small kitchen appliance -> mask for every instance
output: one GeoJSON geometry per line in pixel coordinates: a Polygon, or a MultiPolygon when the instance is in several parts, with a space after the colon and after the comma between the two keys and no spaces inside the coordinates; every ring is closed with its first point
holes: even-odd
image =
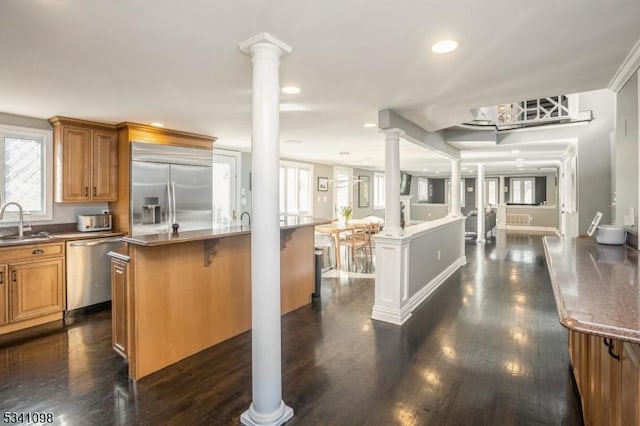
{"type": "Polygon", "coordinates": [[[104,214],[80,215],[77,216],[77,230],[81,232],[101,231],[106,230],[112,230],[112,215],[108,213],[104,214]]]}

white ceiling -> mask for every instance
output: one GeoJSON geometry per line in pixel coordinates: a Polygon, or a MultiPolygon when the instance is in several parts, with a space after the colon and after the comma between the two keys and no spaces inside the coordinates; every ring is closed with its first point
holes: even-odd
{"type": "MultiPolygon", "coordinates": [[[[251,67],[249,58],[238,50],[238,43],[260,32],[269,32],[293,47],[293,53],[282,61],[281,83],[300,86],[301,94],[281,96],[289,111],[281,113],[281,140],[299,140],[303,143],[282,143],[282,156],[380,169],[384,162],[384,141],[376,129],[363,128],[363,122],[376,122],[378,109],[393,108],[426,129],[437,130],[471,119],[470,108],[544,96],[604,88],[640,36],[640,3],[636,0],[592,0],[476,2],[336,0],[226,1],[192,0],[188,2],[173,0],[27,0],[0,2],[0,111],[43,118],[61,115],[112,122],[129,121],[143,122],[164,121],[167,127],[218,136],[218,146],[246,150],[250,147],[251,67]],[[442,38],[456,38],[461,47],[451,54],[433,55],[429,46],[442,38]]],[[[416,171],[442,160],[419,148],[402,145],[403,168],[416,171]]],[[[465,153],[465,161],[478,154],[465,153]]]]}

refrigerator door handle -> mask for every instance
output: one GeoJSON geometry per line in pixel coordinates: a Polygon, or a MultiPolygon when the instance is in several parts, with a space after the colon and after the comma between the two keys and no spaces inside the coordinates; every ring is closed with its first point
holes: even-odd
{"type": "Polygon", "coordinates": [[[171,190],[172,194],[171,199],[173,215],[173,219],[171,223],[171,224],[175,224],[177,221],[176,203],[175,190],[175,184],[172,180],[171,183],[171,190]]]}
{"type": "Polygon", "coordinates": [[[167,221],[169,226],[173,223],[172,206],[172,200],[171,193],[172,195],[171,186],[171,182],[170,180],[167,184],[167,200],[168,206],[167,217],[167,221]]]}

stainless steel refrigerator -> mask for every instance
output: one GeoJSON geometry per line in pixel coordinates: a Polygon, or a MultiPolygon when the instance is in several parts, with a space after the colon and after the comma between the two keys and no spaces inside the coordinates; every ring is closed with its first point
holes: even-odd
{"type": "Polygon", "coordinates": [[[132,235],[172,232],[172,224],[177,223],[180,231],[207,229],[213,227],[213,216],[212,212],[213,200],[212,186],[213,180],[212,166],[213,162],[213,152],[205,149],[190,148],[133,142],[132,147],[131,184],[131,205],[132,235]]]}

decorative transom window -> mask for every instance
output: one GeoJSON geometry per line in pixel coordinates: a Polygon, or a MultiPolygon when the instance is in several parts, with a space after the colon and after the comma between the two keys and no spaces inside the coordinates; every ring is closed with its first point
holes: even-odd
{"type": "MultiPolygon", "coordinates": [[[[16,202],[22,206],[24,211],[29,213],[34,220],[52,219],[52,181],[51,170],[52,154],[51,131],[0,125],[0,166],[2,173],[2,179],[0,179],[0,200],[2,204],[9,202],[16,202]]],[[[12,222],[17,220],[17,214],[7,214],[2,222],[12,222]]],[[[6,212],[18,212],[17,206],[8,206],[6,212]]]]}

